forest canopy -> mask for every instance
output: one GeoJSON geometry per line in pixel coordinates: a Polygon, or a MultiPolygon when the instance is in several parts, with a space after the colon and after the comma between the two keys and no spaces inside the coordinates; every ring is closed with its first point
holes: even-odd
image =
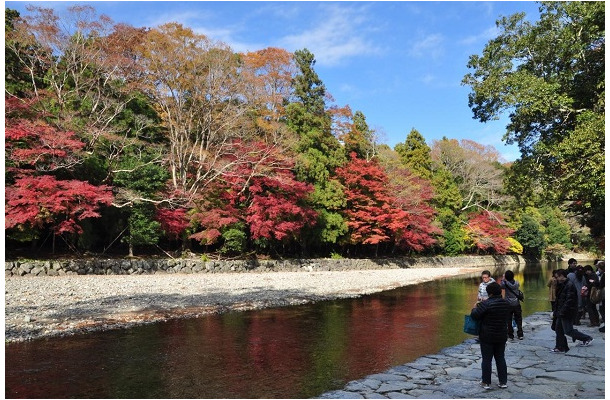
{"type": "Polygon", "coordinates": [[[500,35],[487,44],[481,56],[473,55],[463,83],[473,88],[468,100],[476,118],[484,122],[507,110],[511,115],[505,141],[519,144],[523,156],[514,163],[505,163],[494,148],[471,141],[446,138],[428,144],[414,127],[394,149],[377,142],[376,132],[368,125],[364,112],[333,103],[327,89],[315,70],[315,55],[305,48],[292,53],[276,47],[245,53],[234,52],[228,45],[176,23],[140,28],[116,23],[89,6],[71,6],[68,16],[59,16],[51,9],[29,6],[27,16],[5,9],[5,222],[7,254],[66,252],[81,254],[176,254],[189,251],[224,257],[302,257],[306,256],[375,257],[405,255],[524,254],[530,257],[556,257],[571,250],[603,251],[604,213],[604,3],[542,3],[539,23],[529,23],[519,14],[498,20],[500,35]]]}

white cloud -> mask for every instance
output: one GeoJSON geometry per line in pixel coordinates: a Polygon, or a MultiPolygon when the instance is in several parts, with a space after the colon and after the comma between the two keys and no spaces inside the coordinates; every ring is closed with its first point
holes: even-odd
{"type": "Polygon", "coordinates": [[[409,50],[409,55],[419,58],[428,58],[437,59],[444,54],[444,38],[442,34],[430,34],[418,40],[412,44],[409,50]]]}
{"type": "Polygon", "coordinates": [[[495,26],[493,26],[480,33],[476,35],[471,35],[464,38],[458,41],[459,44],[466,45],[468,46],[478,44],[482,42],[485,43],[493,38],[497,37],[500,33],[499,29],[495,26]]]}
{"type": "Polygon", "coordinates": [[[322,11],[324,18],[317,19],[318,23],[311,28],[302,32],[285,36],[280,39],[280,45],[291,51],[307,48],[314,54],[318,64],[329,66],[336,65],[348,58],[356,56],[379,53],[379,50],[372,41],[365,36],[367,25],[366,7],[354,8],[349,8],[339,5],[323,6],[322,11]]]}

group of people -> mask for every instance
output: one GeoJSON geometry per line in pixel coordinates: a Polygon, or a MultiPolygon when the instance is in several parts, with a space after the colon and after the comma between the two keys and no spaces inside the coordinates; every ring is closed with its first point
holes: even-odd
{"type": "MultiPolygon", "coordinates": [[[[596,260],[594,264],[598,271],[595,271],[591,265],[582,266],[577,264],[577,260],[571,258],[568,262],[568,269],[553,270],[553,275],[547,285],[549,289],[549,297],[553,311],[553,320],[552,327],[556,333],[556,345],[552,352],[557,353],[565,353],[569,351],[566,335],[571,337],[573,342],[580,341],[582,345],[588,346],[594,338],[575,329],[574,325],[581,325],[581,320],[588,314],[589,320],[588,327],[600,327],[600,313],[601,321],[605,323],[604,315],[605,301],[605,262],[596,260]],[[596,300],[592,295],[594,290],[601,291],[596,300]]],[[[605,327],[598,328],[601,332],[605,332],[605,327]]]]}
{"type": "MultiPolygon", "coordinates": [[[[495,360],[500,388],[507,388],[507,367],[505,359],[505,350],[508,339],[514,340],[515,326],[518,340],[523,340],[522,311],[520,301],[523,300],[523,295],[512,271],[506,271],[499,283],[491,277],[491,272],[487,270],[482,272],[476,304],[471,312],[471,318],[480,321],[479,341],[482,355],[482,378],[480,384],[484,389],[491,389],[492,360],[495,360]]],[[[587,346],[593,341],[592,337],[575,329],[573,325],[579,325],[585,313],[589,315],[589,326],[600,326],[600,314],[604,323],[604,261],[595,260],[596,273],[591,266],[578,266],[575,259],[569,259],[567,270],[561,269],[553,271],[552,277],[548,284],[553,316],[552,328],[556,334],[556,343],[552,353],[565,353],[569,351],[567,336],[571,337],[573,342],[580,341],[580,345],[587,346]],[[592,289],[601,290],[601,304],[597,304],[591,297],[592,289]]],[[[604,326],[599,330],[604,333],[604,326]]]]}

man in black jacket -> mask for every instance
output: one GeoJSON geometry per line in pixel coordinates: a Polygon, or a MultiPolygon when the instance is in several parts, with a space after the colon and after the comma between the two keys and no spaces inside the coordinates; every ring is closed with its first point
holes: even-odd
{"type": "Polygon", "coordinates": [[[510,307],[509,302],[502,298],[502,289],[498,283],[492,281],[486,288],[489,298],[477,304],[471,311],[471,318],[481,321],[479,340],[481,348],[482,360],[482,377],[481,386],[485,389],[491,389],[492,358],[495,359],[500,388],[507,388],[507,367],[505,357],[505,349],[508,336],[507,329],[507,322],[510,311],[510,307]]]}
{"type": "Polygon", "coordinates": [[[567,271],[560,268],[557,272],[556,302],[555,305],[554,316],[556,319],[556,343],[555,348],[550,352],[557,353],[565,353],[569,351],[566,335],[571,337],[573,342],[577,340],[581,341],[583,346],[588,346],[594,338],[573,328],[573,318],[578,312],[578,298],[579,294],[571,281],[567,279],[567,271]]]}

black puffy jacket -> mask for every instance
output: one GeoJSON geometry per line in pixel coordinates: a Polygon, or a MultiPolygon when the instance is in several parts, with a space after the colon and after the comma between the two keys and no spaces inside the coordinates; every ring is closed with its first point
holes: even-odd
{"type": "Polygon", "coordinates": [[[556,291],[555,316],[563,318],[574,318],[578,311],[578,298],[580,295],[573,283],[569,280],[566,280],[562,283],[557,283],[556,291]]]}
{"type": "Polygon", "coordinates": [[[509,302],[504,299],[500,296],[492,296],[488,299],[478,303],[476,307],[471,310],[471,318],[481,321],[479,340],[483,342],[492,343],[499,343],[506,342],[508,337],[507,330],[507,325],[510,313],[510,307],[509,302]]]}

